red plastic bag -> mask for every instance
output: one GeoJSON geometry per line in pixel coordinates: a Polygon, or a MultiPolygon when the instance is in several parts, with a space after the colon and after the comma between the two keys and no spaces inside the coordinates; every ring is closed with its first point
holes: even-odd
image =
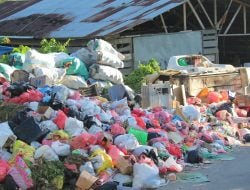
{"type": "Polygon", "coordinates": [[[176,145],[172,144],[169,143],[167,147],[167,151],[168,150],[170,154],[176,156],[179,160],[182,156],[182,152],[180,148],[176,145]]]}
{"type": "Polygon", "coordinates": [[[107,149],[108,154],[112,159],[113,164],[116,165],[117,162],[120,157],[120,156],[124,156],[125,154],[118,148],[114,145],[110,145],[109,147],[108,145],[108,151],[107,149]]]}
{"type": "Polygon", "coordinates": [[[209,92],[207,97],[208,103],[217,103],[221,101],[222,97],[222,95],[221,94],[217,92],[212,91],[210,92],[209,92]]]}
{"type": "Polygon", "coordinates": [[[5,178],[8,173],[8,172],[10,168],[9,163],[4,160],[0,160],[0,182],[4,181],[5,178]]]}
{"type": "Polygon", "coordinates": [[[146,124],[142,118],[137,116],[133,114],[132,113],[132,117],[133,115],[137,123],[137,125],[144,129],[146,128],[146,124]]]}
{"type": "Polygon", "coordinates": [[[229,99],[229,95],[227,90],[222,90],[220,91],[221,97],[221,101],[227,101],[229,99]]]}
{"type": "Polygon", "coordinates": [[[97,137],[94,135],[86,133],[84,133],[80,135],[75,137],[72,139],[71,146],[73,150],[78,149],[88,149],[89,147],[89,145],[93,145],[97,143],[97,137]]]}
{"type": "Polygon", "coordinates": [[[114,135],[121,135],[126,133],[125,129],[120,125],[120,124],[116,123],[112,125],[111,128],[111,134],[114,135]]]}
{"type": "Polygon", "coordinates": [[[136,108],[134,110],[133,108],[132,114],[134,114],[139,117],[147,116],[146,115],[145,113],[142,109],[136,108]]]}
{"type": "Polygon", "coordinates": [[[171,115],[168,113],[164,111],[159,111],[161,112],[156,112],[154,115],[155,118],[159,120],[161,124],[163,124],[167,123],[171,121],[171,115]]]}
{"type": "Polygon", "coordinates": [[[57,117],[52,121],[58,126],[59,129],[64,129],[67,117],[63,111],[59,110],[57,113],[57,117]]]}

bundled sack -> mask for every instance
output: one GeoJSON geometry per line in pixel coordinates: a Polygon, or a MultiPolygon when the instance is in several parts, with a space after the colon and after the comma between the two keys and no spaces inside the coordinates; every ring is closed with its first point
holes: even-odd
{"type": "Polygon", "coordinates": [[[107,80],[112,82],[116,84],[123,84],[123,76],[121,72],[117,69],[107,66],[102,65],[94,64],[89,69],[90,76],[95,79],[103,80],[107,80]]]}
{"type": "Polygon", "coordinates": [[[85,65],[85,63],[84,63],[79,59],[75,57],[69,57],[69,58],[62,60],[58,65],[57,63],[57,67],[61,67],[66,68],[66,74],[69,75],[76,75],[81,76],[86,80],[88,79],[89,75],[88,71],[85,65]]]}
{"type": "Polygon", "coordinates": [[[8,124],[8,122],[3,122],[5,123],[0,123],[0,132],[1,130],[0,137],[0,149],[2,149],[4,147],[9,145],[16,140],[17,137],[16,137],[8,124]]]}
{"type": "Polygon", "coordinates": [[[40,53],[34,49],[30,49],[32,50],[27,51],[25,55],[25,61],[23,65],[23,69],[29,72],[31,72],[33,68],[38,67],[54,68],[57,62],[61,62],[60,61],[69,57],[67,54],[62,52],[58,53],[50,53],[46,54],[40,53]]]}
{"type": "Polygon", "coordinates": [[[45,75],[54,83],[58,83],[62,81],[62,80],[66,74],[66,70],[61,68],[49,68],[51,69],[44,67],[36,67],[33,72],[36,78],[37,77],[41,77],[45,75]]]}
{"type": "Polygon", "coordinates": [[[93,39],[95,40],[90,40],[87,45],[90,50],[95,51],[105,51],[117,56],[120,60],[124,60],[125,58],[125,56],[120,53],[113,48],[111,44],[106,41],[105,41],[101,39],[93,39]]]}
{"type": "Polygon", "coordinates": [[[97,62],[98,56],[97,52],[93,51],[92,51],[88,48],[82,48],[80,49],[75,52],[69,55],[72,57],[75,57],[80,59],[80,60],[88,65],[91,65],[97,62]]]}
{"type": "Polygon", "coordinates": [[[84,88],[89,86],[88,85],[84,78],[80,76],[68,75],[66,75],[61,82],[61,84],[62,84],[69,88],[77,90],[80,88],[84,88]]]}
{"type": "Polygon", "coordinates": [[[98,51],[98,58],[97,63],[100,64],[106,65],[116,68],[124,68],[124,62],[120,60],[117,56],[107,51],[98,51]]]}

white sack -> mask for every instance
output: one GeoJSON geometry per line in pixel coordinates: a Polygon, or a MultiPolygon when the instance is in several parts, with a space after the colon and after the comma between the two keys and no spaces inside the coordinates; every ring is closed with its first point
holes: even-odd
{"type": "Polygon", "coordinates": [[[110,66],[99,65],[97,64],[93,64],[89,69],[90,76],[95,79],[103,80],[107,80],[112,82],[116,84],[123,84],[123,76],[121,72],[118,69],[110,67],[110,66]]]}
{"type": "Polygon", "coordinates": [[[13,143],[17,138],[14,134],[9,125],[8,122],[3,122],[5,123],[0,123],[0,148],[1,149],[3,148],[8,139],[12,139],[13,143]]]}
{"type": "Polygon", "coordinates": [[[96,61],[100,64],[106,65],[116,68],[124,68],[124,62],[119,59],[119,57],[114,54],[111,53],[107,51],[98,51],[98,61],[96,61]]]}
{"type": "Polygon", "coordinates": [[[34,73],[35,77],[39,77],[45,75],[54,83],[58,83],[61,82],[66,74],[66,69],[60,68],[53,68],[39,67],[35,67],[34,69],[34,73]]]}
{"type": "Polygon", "coordinates": [[[76,90],[80,88],[88,87],[88,85],[84,78],[80,76],[70,75],[66,75],[61,82],[61,83],[69,88],[73,89],[77,89],[76,90]]]}
{"type": "Polygon", "coordinates": [[[93,51],[89,50],[91,49],[86,48],[82,48],[78,50],[70,55],[71,56],[78,58],[83,62],[88,65],[91,65],[97,62],[98,56],[97,52],[93,51]]]}
{"type": "Polygon", "coordinates": [[[34,158],[37,159],[42,157],[46,159],[48,161],[60,160],[59,159],[57,155],[52,148],[51,149],[48,145],[44,145],[40,147],[35,151],[35,153],[34,158]]]}
{"type": "Polygon", "coordinates": [[[124,60],[125,58],[125,56],[121,54],[121,53],[114,49],[110,43],[101,39],[92,39],[94,40],[90,40],[87,45],[89,49],[91,49],[93,51],[107,51],[117,56],[120,60],[124,60]]]}

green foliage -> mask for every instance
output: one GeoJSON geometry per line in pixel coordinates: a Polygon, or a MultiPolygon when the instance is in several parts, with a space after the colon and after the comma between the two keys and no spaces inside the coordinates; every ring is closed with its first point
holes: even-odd
{"type": "MultiPolygon", "coordinates": [[[[0,44],[9,44],[10,43],[10,39],[7,37],[1,37],[0,40],[0,44]]],[[[1,2],[0,1],[0,3],[1,3],[1,2]]]]}
{"type": "Polygon", "coordinates": [[[36,187],[39,187],[39,189],[57,189],[56,185],[54,184],[54,180],[59,176],[64,176],[64,166],[62,162],[58,161],[47,161],[43,159],[38,159],[35,164],[31,166],[32,175],[32,179],[35,181],[36,187]]]}
{"type": "Polygon", "coordinates": [[[53,38],[49,40],[45,39],[44,39],[40,42],[41,48],[40,47],[40,52],[44,53],[59,52],[63,52],[67,53],[68,49],[67,51],[68,44],[69,46],[70,39],[69,39],[64,43],[63,43],[56,41],[57,40],[53,38]]]}
{"type": "Polygon", "coordinates": [[[142,83],[145,82],[144,77],[147,75],[155,73],[160,71],[160,67],[158,62],[154,59],[150,59],[148,63],[144,64],[139,64],[138,68],[136,69],[126,77],[125,77],[124,81],[126,85],[130,86],[136,93],[140,93],[142,83]]]}
{"type": "Polygon", "coordinates": [[[7,64],[8,62],[8,55],[1,55],[0,58],[0,63],[4,63],[7,64]]]}
{"type": "Polygon", "coordinates": [[[29,49],[30,51],[30,47],[21,45],[19,45],[19,46],[13,49],[12,52],[14,53],[18,53],[25,54],[29,49]]]}

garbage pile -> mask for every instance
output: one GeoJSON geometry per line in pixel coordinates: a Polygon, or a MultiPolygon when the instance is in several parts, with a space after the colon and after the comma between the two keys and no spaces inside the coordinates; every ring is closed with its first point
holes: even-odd
{"type": "Polygon", "coordinates": [[[182,106],[178,105],[172,109],[157,107],[150,109],[143,109],[139,107],[131,107],[129,100],[133,100],[133,94],[123,83],[123,78],[118,68],[125,66],[122,61],[124,57],[109,44],[102,40],[90,40],[87,48],[83,48],[72,54],[58,53],[41,54],[35,50],[31,50],[26,53],[24,61],[15,61],[12,66],[0,64],[0,71],[2,75],[0,87],[1,91],[0,128],[0,183],[6,189],[103,189],[131,189],[156,188],[166,185],[169,180],[176,180],[175,174],[184,171],[186,164],[196,164],[208,159],[222,159],[227,157],[227,153],[233,145],[239,145],[241,140],[248,141],[250,133],[247,133],[249,123],[246,110],[233,107],[234,94],[228,91],[217,92],[204,90],[196,97],[187,98],[188,105],[182,106]],[[111,101],[100,96],[83,96],[78,89],[86,87],[97,82],[103,84],[107,81],[114,86],[109,94],[111,101]],[[28,72],[28,77],[15,75],[16,71],[28,72]],[[16,70],[16,64],[23,70],[16,70]],[[207,103],[202,103],[202,99],[206,99],[207,103]]]}

